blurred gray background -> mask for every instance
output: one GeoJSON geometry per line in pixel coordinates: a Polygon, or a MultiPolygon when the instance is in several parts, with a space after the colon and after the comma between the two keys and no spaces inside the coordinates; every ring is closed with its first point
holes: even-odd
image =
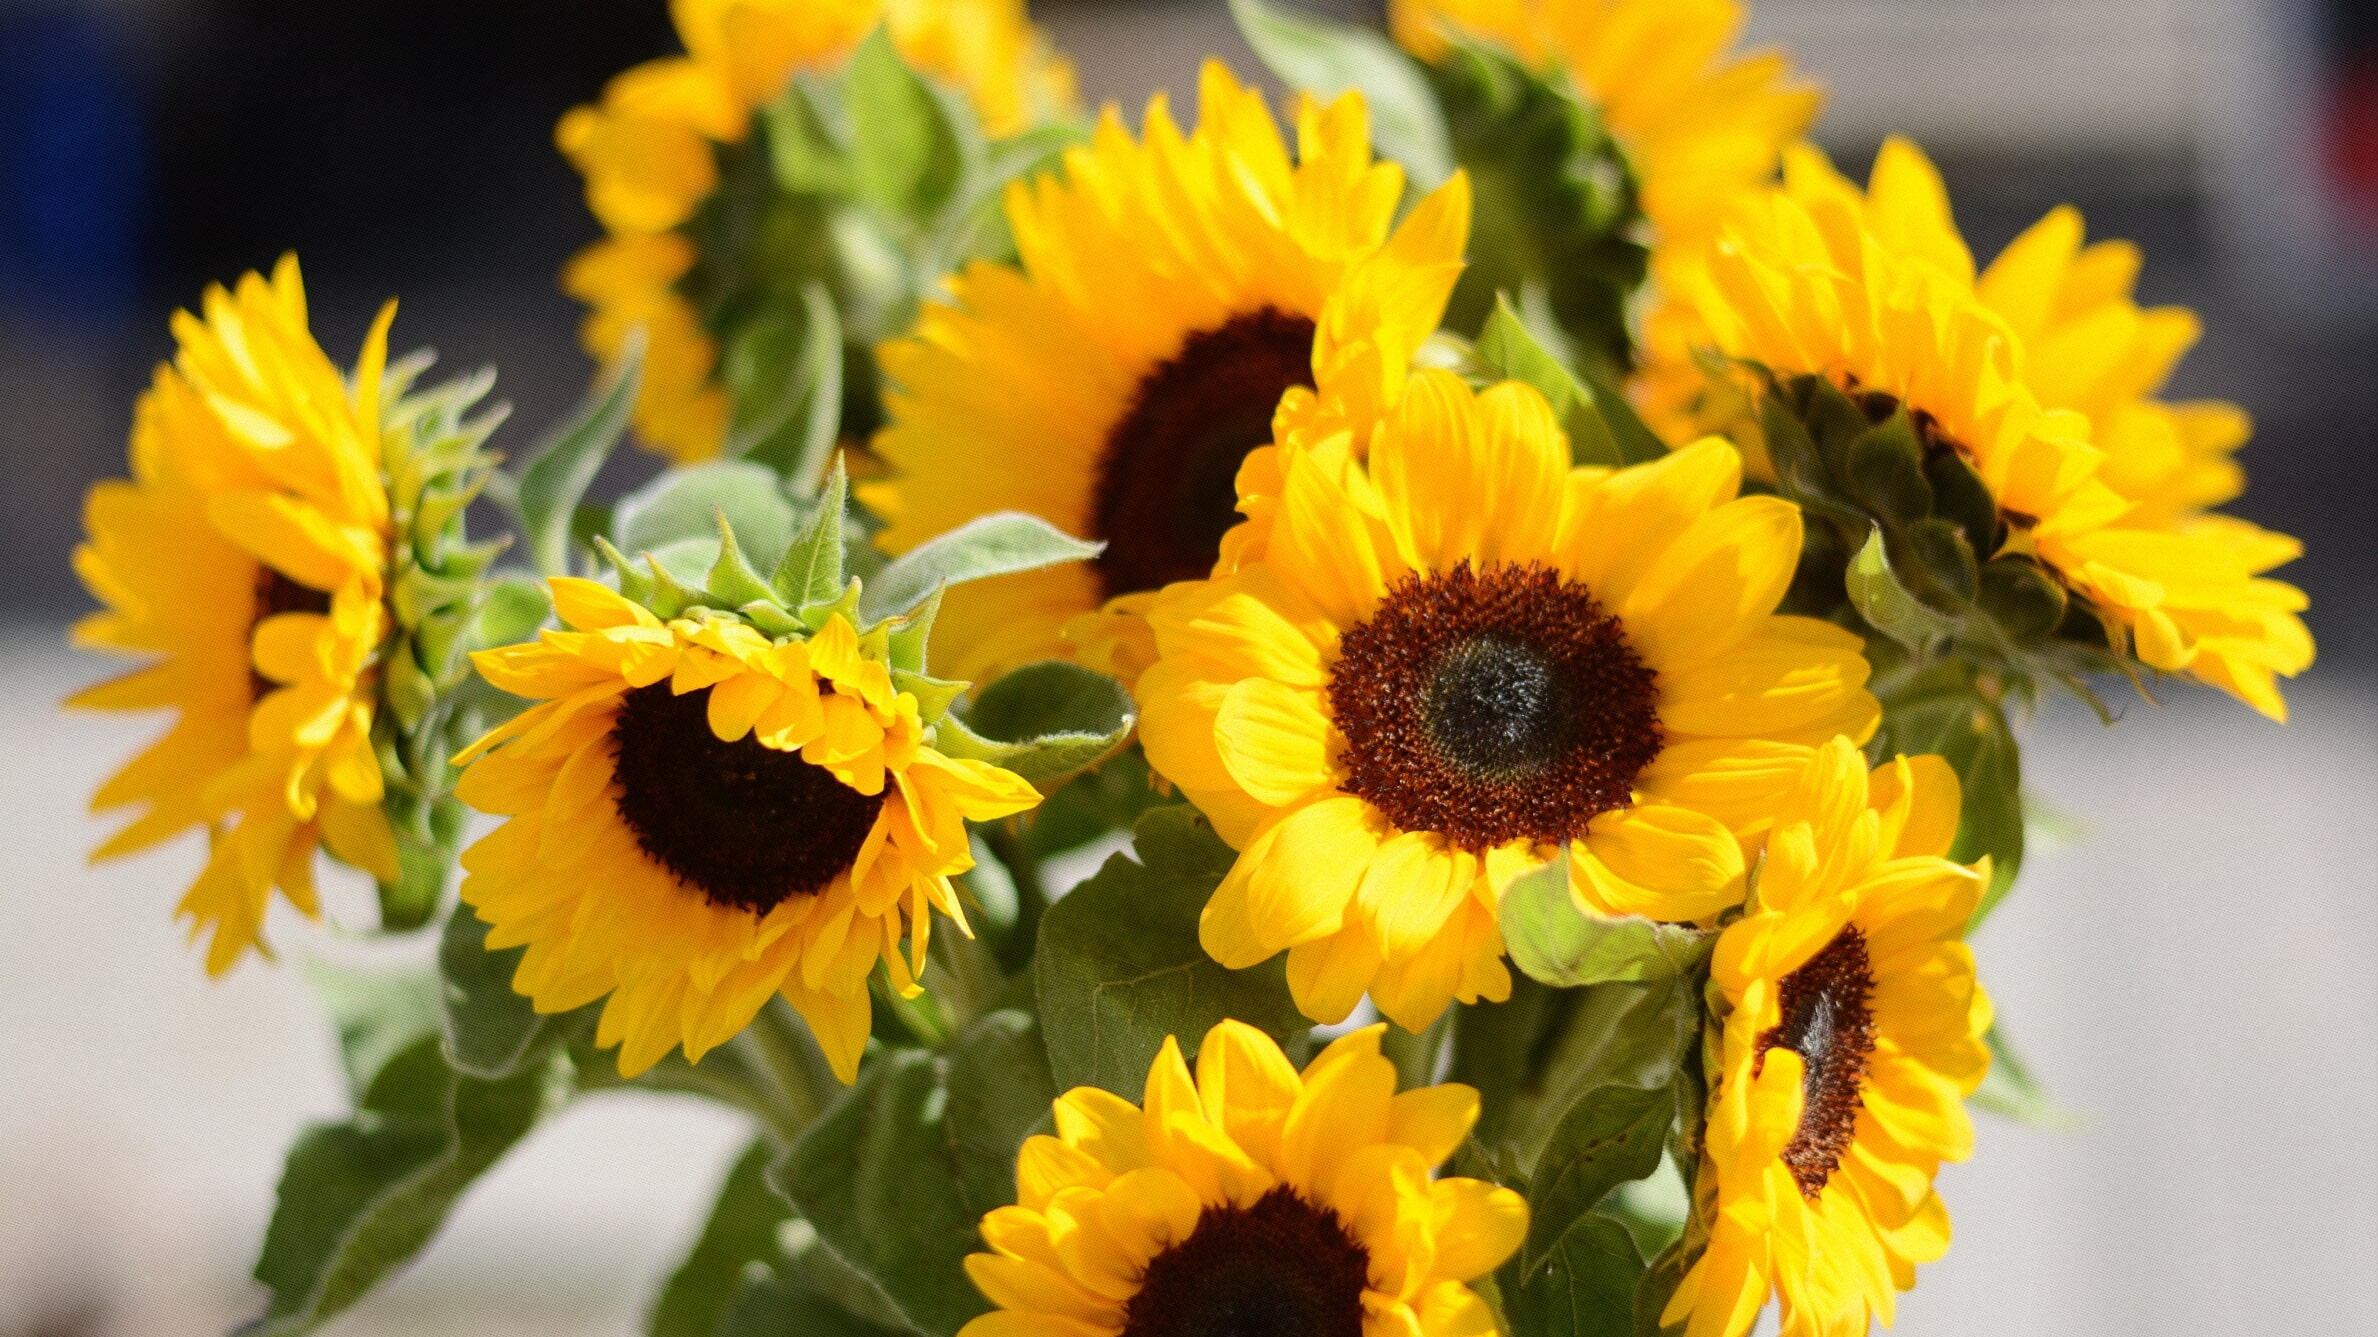
{"type": "MultiPolygon", "coordinates": [[[[2282,730],[2222,698],[2178,688],[2110,730],[2060,707],[2030,725],[2029,776],[2057,831],[1976,945],[2008,1025],[2074,1121],[2062,1132],[1984,1122],[1977,1159],[1944,1175],[1959,1244],[1905,1302],[1900,1330],[1917,1334],[2378,1332],[2378,548],[2378,6],[2359,0],[1765,0],[1752,24],[1831,91],[1821,139],[1853,168],[1893,129],[1916,134],[1942,162],[1975,248],[1986,255],[2056,201],[2082,204],[2095,236],[2130,236],[2148,248],[2143,297],[2199,306],[2209,329],[2178,390],[2242,401],[2260,421],[2242,514],[2306,538],[2310,555],[2287,575],[2310,590],[2323,661],[2292,691],[2297,722],[2282,730]]],[[[164,313],[292,246],[304,257],[318,334],[343,358],[384,296],[402,295],[397,344],[438,348],[449,368],[499,364],[516,447],[567,408],[589,376],[552,273],[594,231],[549,137],[553,119],[615,71],[671,45],[661,0],[0,0],[0,811],[17,835],[0,868],[0,1337],[219,1332],[257,1308],[245,1276],[293,1130],[340,1107],[332,1048],[298,969],[248,967],[210,986],[167,915],[198,856],[187,844],[94,872],[84,797],[154,724],[58,713],[57,698],[108,669],[59,648],[64,623],[88,605],[66,570],[84,487],[120,470],[130,401],[168,346],[164,313]]],[[[426,1263],[334,1328],[343,1335],[632,1333],[651,1283],[685,1245],[742,1130],[724,1113],[662,1098],[612,1096],[573,1111],[480,1185],[426,1263]]],[[[1088,95],[1135,105],[1155,86],[1186,90],[1207,51],[1254,70],[1219,0],[1037,0],[1036,14],[1078,61],[1088,95]]],[[[388,949],[285,930],[293,956],[370,957],[388,949]]],[[[1373,4],[1312,5],[1361,18],[1373,4]]]]}

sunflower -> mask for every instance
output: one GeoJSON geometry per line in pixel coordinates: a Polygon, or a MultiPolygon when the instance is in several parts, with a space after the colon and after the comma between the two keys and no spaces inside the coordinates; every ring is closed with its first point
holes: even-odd
{"type": "Polygon", "coordinates": [[[1425,61],[1443,62],[1454,38],[1486,42],[1535,68],[1558,67],[1595,111],[1618,146],[1635,185],[1650,248],[1651,297],[1637,354],[1639,394],[1662,428],[1683,431],[1684,411],[1703,384],[1690,357],[1701,333],[1688,307],[1669,299],[1689,290],[1696,270],[1732,208],[1774,176],[1781,152],[1814,123],[1822,98],[1796,78],[1781,53],[1733,54],[1747,11],[1737,0],[1391,0],[1390,23],[1398,42],[1425,61]]]}
{"type": "Polygon", "coordinates": [[[607,587],[582,579],[550,581],[563,630],[473,657],[489,684],[538,703],[467,748],[457,795],[476,809],[508,819],[464,853],[462,896],[490,926],[489,950],[527,946],[513,982],[543,1012],[567,1011],[606,997],[596,1041],[620,1047],[620,1071],[633,1077],[681,1045],[690,1061],[733,1036],[779,991],[805,1016],[839,1076],[852,1080],[870,1029],[869,975],[880,958],[895,988],[914,993],[936,909],[967,928],[950,876],[973,866],[963,820],[1005,817],[1038,803],[1032,786],[1004,769],[936,752],[914,695],[895,689],[886,663],[838,613],[810,640],[772,640],[740,620],[706,611],[667,622],[607,587]]]}
{"type": "MultiPolygon", "coordinates": [[[[2151,668],[2187,674],[2227,690],[2274,718],[2285,718],[2276,678],[2301,671],[2313,657],[2300,591],[2261,574],[2294,556],[2293,542],[2216,515],[2175,519],[2112,485],[2123,473],[2109,452],[2124,439],[2120,415],[2161,378],[2175,324],[2115,308],[2128,338],[2058,306],[2102,296],[2102,276],[2070,274],[2040,260],[2053,236],[2022,244],[1976,288],[1970,254],[1954,224],[1939,176],[1917,148],[1895,139],[1886,144],[1864,193],[1838,176],[1812,148],[1791,154],[1782,186],[1745,206],[1713,251],[1699,305],[1716,351],[1774,374],[1825,376],[1873,407],[1886,402],[1914,414],[1927,450],[1952,451],[1972,466],[1995,502],[2005,531],[2004,550],[2043,562],[2151,668]]],[[[2165,480],[2202,475],[2178,469],[2151,472],[2165,480]]]]}
{"type": "Polygon", "coordinates": [[[286,256],[268,279],[254,273],[205,293],[200,316],[176,315],[176,353],[138,403],[130,444],[131,479],[97,483],[86,500],[87,539],[74,553],[75,570],[104,608],[76,624],[74,643],[155,661],[69,698],[71,706],[115,710],[177,709],[175,726],[98,790],[93,809],[145,808],[94,853],[97,860],[126,855],[201,825],[210,831],[210,858],[176,912],[209,938],[207,971],[221,975],[252,948],[269,957],[262,924],[276,887],[305,915],[319,915],[312,867],[318,847],[384,881],[396,878],[396,846],[380,807],[384,782],[372,742],[378,655],[391,626],[384,595],[393,527],[381,473],[383,372],[391,303],[368,334],[350,385],[311,337],[299,266],[286,256]]]}
{"type": "Polygon", "coordinates": [[[1709,1237],[1666,1308],[1663,1324],[1685,1323],[1685,1337],[1742,1337],[1772,1293],[1780,1296],[1783,1337],[1866,1333],[1874,1320],[1891,1323],[1895,1292],[1912,1286],[1914,1265],[1938,1259],[1948,1246],[1949,1219],[1931,1183],[1941,1163],[1969,1155],[1973,1131],[1963,1104],[1986,1074],[1991,1009],[1961,935],[1988,879],[1986,865],[1969,869],[1942,858],[1955,829],[1955,775],[1936,757],[1903,758],[1872,773],[1845,739],[1827,747],[1777,817],[1749,914],[1726,929],[1714,950],[1712,979],[1727,1011],[1715,1049],[1716,1076],[1699,1179],[1709,1237]]]}
{"type": "Polygon", "coordinates": [[[686,54],[646,62],[613,78],[598,104],[573,108],[556,127],[557,145],[585,177],[587,202],[608,235],[574,257],[563,273],[563,289],[591,308],[581,334],[588,352],[609,365],[620,359],[630,330],[645,328],[646,362],[633,419],[643,439],[680,462],[706,459],[720,451],[730,417],[727,396],[714,380],[718,343],[684,288],[696,265],[697,247],[685,231],[721,184],[720,151],[748,139],[757,111],[776,99],[796,73],[836,67],[881,23],[905,60],[966,93],[993,137],[1011,135],[1073,102],[1072,72],[1027,20],[1023,0],[674,0],[670,9],[686,54]]]}
{"type": "Polygon", "coordinates": [[[1359,464],[1344,433],[1285,455],[1285,482],[1265,555],[1228,574],[1167,589],[1150,615],[1161,657],[1139,684],[1149,762],[1194,800],[1241,855],[1203,913],[1202,940],[1218,962],[1239,969],[1287,949],[1290,984],[1307,1016],[1335,1022],[1368,990],[1386,1016],[1415,1031],[1454,1000],[1502,999],[1511,987],[1495,912],[1509,879],[1565,853],[1580,900],[1597,913],[1698,921],[1736,904],[1745,892],[1743,848],[1818,745],[1840,733],[1866,739],[1879,719],[1857,637],[1812,619],[1772,615],[1798,562],[1802,522],[1789,501],[1738,496],[1739,456],[1715,439],[1623,471],[1575,467],[1543,396],[1515,382],[1476,395],[1455,375],[1419,372],[1359,464]]]}
{"type": "Polygon", "coordinates": [[[1202,73],[1199,127],[1185,136],[1159,94],[1136,141],[1110,107],[1090,144],[1067,153],[1063,172],[1011,190],[1006,204],[1022,267],[978,262],[952,281],[949,300],[928,305],[914,333],[883,348],[889,422],[875,448],[904,478],[863,491],[888,524],[880,540],[897,554],[986,511],[1021,510],[1108,545],[1093,564],[1003,578],[950,596],[937,626],[956,672],[979,679],[998,666],[1071,652],[1129,678],[1147,654],[1138,616],[1154,589],[1210,573],[1235,515],[1233,479],[1251,452],[1271,441],[1276,407],[1293,438],[1315,422],[1369,418],[1394,397],[1418,348],[1435,330],[1459,268],[1469,201],[1462,179],[1437,190],[1390,234],[1404,182],[1400,167],[1371,157],[1367,108],[1358,95],[1300,107],[1294,159],[1261,97],[1211,62],[1202,73]]]}
{"type": "Polygon", "coordinates": [[[1227,1020],[1206,1035],[1193,1077],[1176,1040],[1168,1038],[1150,1070],[1142,1107],[1098,1088],[1074,1088],[1054,1102],[1056,1135],[1029,1138],[1017,1163],[1020,1203],[987,1213],[980,1230],[990,1252],[969,1256],[966,1270],[997,1308],[961,1328],[960,1337],[1148,1337],[1228,1332],[1295,1333],[1319,1337],[1487,1337],[1497,1331],[1494,1313],[1468,1284],[1509,1258],[1525,1235],[1528,1205],[1513,1191],[1472,1179],[1431,1177],[1466,1137],[1480,1110],[1476,1091],[1454,1083],[1397,1093],[1395,1066],[1380,1053],[1380,1025],[1335,1040],[1300,1075],[1268,1035],[1227,1020]]]}

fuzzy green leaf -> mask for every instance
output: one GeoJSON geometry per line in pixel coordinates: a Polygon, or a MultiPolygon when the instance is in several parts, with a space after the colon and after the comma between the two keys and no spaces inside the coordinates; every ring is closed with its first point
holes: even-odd
{"type": "Polygon", "coordinates": [[[866,586],[859,611],[869,624],[913,609],[938,589],[970,581],[1086,560],[1099,555],[1104,545],[1071,538],[1038,517],[1013,511],[986,515],[930,540],[891,562],[866,586]]]}
{"type": "Polygon", "coordinates": [[[948,102],[901,58],[886,29],[878,28],[859,48],[850,63],[846,84],[853,138],[851,159],[859,195],[888,217],[921,223],[937,214],[956,192],[966,169],[969,132],[959,121],[948,102]]]}
{"type": "Polygon", "coordinates": [[[1362,94],[1369,107],[1374,145],[1381,154],[1402,163],[1415,187],[1429,190],[1453,175],[1454,157],[1449,134],[1436,98],[1416,64],[1392,43],[1372,30],[1282,8],[1264,0],[1231,0],[1231,9],[1239,30],[1267,67],[1285,83],[1325,101],[1351,89],[1362,94]]]}
{"type": "Polygon", "coordinates": [[[1047,661],[1014,669],[982,689],[964,720],[945,724],[945,751],[995,763],[1026,778],[1047,793],[1125,746],[1138,717],[1129,694],[1115,679],[1064,661],[1047,661]]]}
{"type": "Polygon", "coordinates": [[[1692,969],[1708,954],[1714,935],[1701,930],[1634,917],[1613,919],[1591,914],[1578,906],[1570,891],[1565,860],[1558,859],[1513,881],[1503,897],[1500,921],[1512,960],[1527,975],[1547,984],[1570,987],[1596,983],[1673,977],[1692,969]]]}
{"type": "Polygon", "coordinates": [[[610,385],[592,394],[579,410],[528,456],[515,484],[508,489],[531,558],[546,575],[570,575],[569,544],[572,520],[581,499],[625,431],[640,383],[645,340],[640,328],[629,335],[610,385]]]}
{"type": "Polygon", "coordinates": [[[699,1237],[656,1298],[644,1328],[649,1337],[718,1337],[738,1299],[738,1283],[748,1265],[769,1263],[779,1258],[778,1229],[790,1215],[786,1203],[766,1184],[765,1171],[776,1153],[768,1140],[758,1139],[747,1148],[729,1170],[699,1237]]]}
{"type": "MultiPolygon", "coordinates": [[[[647,485],[621,500],[615,514],[612,541],[626,554],[656,551],[692,538],[716,542],[720,513],[732,525],[740,547],[766,566],[773,566],[790,545],[801,510],[785,493],[781,478],[764,465],[742,460],[722,460],[695,466],[667,470],[647,485]]],[[[696,571],[694,578],[698,583],[705,573],[696,571]]]]}
{"type": "Polygon", "coordinates": [[[1168,1034],[1192,1054],[1212,1025],[1232,1017],[1283,1040],[1307,1028],[1288,992],[1281,959],[1240,971],[1225,970],[1208,955],[1197,938],[1201,909],[1236,858],[1204,818],[1186,804],[1149,810],[1134,829],[1135,856],[1113,855],[1098,873],[1052,905],[1042,921],[1033,971],[1051,1067],[1060,1088],[1092,1084],[1137,1100],[1151,1063],[1168,1034]]]}
{"type": "Polygon", "coordinates": [[[1513,1332],[1531,1337],[1629,1337],[1633,1330],[1635,1293],[1647,1267],[1626,1225],[1608,1216],[1587,1215],[1574,1219],[1546,1251],[1529,1283],[1504,1288],[1503,1299],[1513,1332]]]}
{"type": "Polygon", "coordinates": [[[457,902],[447,918],[439,949],[442,1027],[449,1062],[466,1075],[493,1081],[515,1073],[551,1020],[537,1013],[527,997],[514,990],[514,976],[526,948],[492,951],[483,946],[489,928],[468,905],[457,902]]]}
{"type": "Polygon", "coordinates": [[[722,1324],[705,1332],[703,1337],[914,1337],[906,1332],[868,1322],[807,1288],[765,1272],[755,1270],[741,1279],[741,1289],[732,1292],[722,1324]]]}
{"type": "Polygon", "coordinates": [[[1539,1155],[1529,1182],[1530,1226],[1520,1257],[1521,1275],[1530,1281],[1558,1252],[1562,1238],[1577,1220],[1587,1215],[1621,1184],[1649,1176],[1659,1167],[1666,1138],[1676,1116],[1673,1095],[1665,1089],[1604,1084],[1586,1091],[1564,1112],[1539,1155]]]}

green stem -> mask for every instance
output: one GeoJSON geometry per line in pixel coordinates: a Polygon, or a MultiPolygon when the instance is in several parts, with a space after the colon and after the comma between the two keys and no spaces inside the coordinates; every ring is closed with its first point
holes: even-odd
{"type": "Polygon", "coordinates": [[[1000,952],[1001,966],[1011,973],[1022,971],[1030,963],[1036,944],[1038,923],[1050,902],[1038,854],[1011,823],[995,823],[979,828],[987,846],[1008,872],[1014,886],[1017,904],[1016,918],[1000,952]]]}

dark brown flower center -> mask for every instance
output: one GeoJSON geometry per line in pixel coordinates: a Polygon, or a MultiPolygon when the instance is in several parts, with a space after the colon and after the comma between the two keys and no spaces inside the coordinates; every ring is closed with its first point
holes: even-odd
{"type": "MultiPolygon", "coordinates": [[[[259,563],[254,581],[254,602],[248,630],[251,642],[256,628],[271,617],[290,612],[329,613],[332,597],[327,593],[298,583],[269,566],[259,563]]],[[[281,685],[266,677],[255,668],[252,659],[249,671],[251,703],[258,701],[281,685]]]]}
{"type": "Polygon", "coordinates": [[[1315,327],[1310,320],[1267,307],[1189,337],[1179,352],[1141,380],[1128,411],[1110,433],[1102,456],[1093,512],[1094,536],[1109,545],[1094,565],[1106,597],[1209,575],[1223,534],[1238,521],[1235,478],[1245,456],[1270,440],[1273,415],[1282,394],[1292,386],[1313,386],[1311,363],[1315,327]]]}
{"type": "Polygon", "coordinates": [[[1342,634],[1329,688],[1332,716],[1347,740],[1340,788],[1372,804],[1401,830],[1436,832],[1458,846],[1478,851],[1521,838],[1550,844],[1579,837],[1594,816],[1631,803],[1634,780],[1663,747],[1654,674],[1631,649],[1622,627],[1583,586],[1542,565],[1497,564],[1480,571],[1465,562],[1445,572],[1411,575],[1395,586],[1373,616],[1342,634]]]}
{"type": "Polygon", "coordinates": [[[719,739],[708,723],[709,688],[676,695],[665,680],[624,694],[613,728],[618,811],[647,855],[715,905],[764,914],[793,895],[816,894],[852,866],[889,791],[863,795],[799,754],[766,747],[749,734],[732,742],[719,739]]]}
{"type": "Polygon", "coordinates": [[[1334,1213],[1311,1206],[1288,1187],[1279,1187],[1247,1207],[1206,1208],[1192,1232],[1150,1261],[1138,1290],[1126,1304],[1123,1337],[1361,1337],[1364,1313],[1361,1298],[1368,1281],[1369,1256],[1334,1213]]]}
{"type": "Polygon", "coordinates": [[[1784,978],[1780,991],[1781,1021],[1758,1038],[1755,1063],[1762,1066],[1767,1051],[1779,1047],[1797,1052],[1803,1060],[1803,1110],[1798,1130],[1781,1155],[1806,1197],[1815,1198],[1838,1166],[1854,1137],[1857,1116],[1863,1105],[1862,1085],[1876,1041],[1871,1006],[1873,983],[1865,940],[1859,928],[1848,926],[1808,962],[1784,978]]]}

